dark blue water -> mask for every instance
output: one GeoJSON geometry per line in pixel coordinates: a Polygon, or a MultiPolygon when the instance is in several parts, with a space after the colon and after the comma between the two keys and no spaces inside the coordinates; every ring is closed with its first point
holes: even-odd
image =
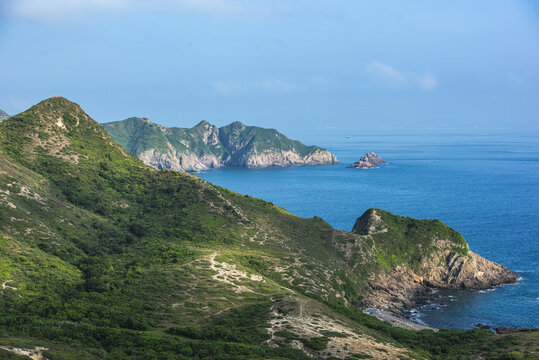
{"type": "Polygon", "coordinates": [[[204,179],[237,192],[268,200],[302,217],[320,216],[337,228],[350,231],[356,219],[367,209],[373,207],[389,210],[397,214],[421,218],[437,218],[462,233],[473,251],[486,258],[502,264],[519,273],[523,277],[517,285],[497,287],[492,291],[478,291],[466,290],[441,292],[442,297],[429,306],[419,309],[418,320],[435,327],[470,329],[478,322],[508,327],[539,327],[539,321],[539,152],[539,136],[464,136],[460,135],[386,136],[354,136],[348,140],[341,134],[316,142],[336,154],[342,164],[327,166],[263,169],[216,169],[198,175],[204,179]],[[374,151],[390,163],[378,169],[370,170],[348,169],[344,167],[370,151],[374,151]]]}

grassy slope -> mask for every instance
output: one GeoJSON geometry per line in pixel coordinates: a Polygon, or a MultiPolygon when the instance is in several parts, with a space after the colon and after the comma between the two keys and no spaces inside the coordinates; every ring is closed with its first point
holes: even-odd
{"type": "MultiPolygon", "coordinates": [[[[23,347],[46,346],[48,359],[151,358],[305,358],[303,352],[291,348],[285,340],[278,349],[262,344],[270,337],[265,329],[273,304],[291,294],[308,297],[330,306],[325,311],[343,314],[357,331],[409,350],[413,357],[443,358],[480,353],[503,354],[516,347],[521,351],[532,338],[526,332],[508,336],[496,336],[486,331],[418,333],[395,328],[363,314],[354,306],[368,290],[365,283],[366,274],[384,269],[367,252],[363,255],[371,260],[360,268],[352,269],[331,246],[332,241],[355,241],[356,235],[335,230],[319,218],[301,219],[268,202],[240,195],[212,185],[196,177],[180,172],[153,170],[126,153],[75,105],[62,98],[52,98],[0,124],[0,227],[0,281],[17,289],[6,288],[0,296],[0,344],[23,347]],[[239,269],[266,277],[265,283],[239,279],[238,284],[248,286],[250,291],[236,293],[230,284],[214,279],[209,260],[214,252],[221,264],[235,264],[239,269]],[[66,131],[54,124],[58,118],[63,118],[66,131]],[[278,265],[284,272],[273,271],[278,265]]],[[[304,343],[313,347],[323,340],[303,339],[304,343]]]]}

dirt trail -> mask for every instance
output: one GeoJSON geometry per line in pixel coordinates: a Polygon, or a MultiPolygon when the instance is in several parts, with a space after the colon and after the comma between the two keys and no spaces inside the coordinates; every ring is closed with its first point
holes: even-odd
{"type": "Polygon", "coordinates": [[[19,355],[26,356],[33,360],[47,360],[47,358],[43,356],[42,352],[48,350],[48,348],[42,347],[36,347],[33,349],[18,348],[9,346],[0,346],[0,349],[19,355]]]}
{"type": "Polygon", "coordinates": [[[7,283],[12,282],[14,281],[12,280],[7,280],[2,283],[2,293],[3,293],[5,289],[10,289],[15,291],[19,290],[15,287],[7,285],[7,283]]]}

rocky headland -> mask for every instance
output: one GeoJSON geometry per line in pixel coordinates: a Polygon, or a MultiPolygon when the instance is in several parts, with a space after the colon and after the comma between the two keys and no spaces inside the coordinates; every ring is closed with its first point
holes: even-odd
{"type": "Polygon", "coordinates": [[[373,250],[377,260],[386,270],[369,279],[369,286],[374,290],[373,295],[366,301],[369,305],[387,309],[395,313],[405,315],[406,311],[418,306],[435,297],[432,290],[446,288],[487,289],[495,286],[515,283],[519,277],[518,274],[501,265],[486,259],[471,251],[461,234],[437,220],[417,219],[395,215],[383,210],[370,209],[357,219],[352,231],[366,239],[373,239],[378,246],[373,250]],[[396,248],[392,243],[396,239],[400,239],[400,245],[396,248]]]}
{"type": "Polygon", "coordinates": [[[388,163],[384,161],[384,160],[375,153],[373,152],[369,152],[363,156],[356,162],[346,167],[349,168],[366,169],[370,169],[377,168],[379,164],[380,165],[384,165],[388,163]]]}
{"type": "Polygon", "coordinates": [[[132,118],[121,121],[103,124],[105,129],[113,139],[119,143],[125,150],[137,156],[146,164],[158,169],[170,169],[182,171],[202,171],[210,168],[229,167],[245,167],[252,168],[334,164],[338,162],[336,157],[325,149],[315,146],[307,146],[298,141],[289,139],[274,129],[268,129],[252,126],[247,126],[238,122],[219,128],[206,121],[201,122],[193,128],[169,128],[153,123],[148,118],[132,118]]]}

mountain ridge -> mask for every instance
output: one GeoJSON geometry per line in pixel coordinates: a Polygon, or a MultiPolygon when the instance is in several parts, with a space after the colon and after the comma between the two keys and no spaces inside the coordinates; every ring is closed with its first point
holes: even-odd
{"type": "Polygon", "coordinates": [[[276,130],[252,126],[247,126],[237,121],[219,128],[204,120],[191,128],[166,127],[152,123],[149,119],[132,117],[121,121],[101,124],[116,141],[129,152],[137,156],[145,163],[155,168],[165,168],[183,171],[201,171],[206,169],[226,166],[245,167],[251,168],[334,164],[338,162],[336,157],[325,149],[314,146],[307,146],[295,140],[290,140],[276,130]]]}
{"type": "MultiPolygon", "coordinates": [[[[438,261],[433,269],[422,268],[423,259],[453,253],[448,261],[472,256],[462,236],[439,221],[404,218],[376,209],[367,210],[350,233],[334,229],[321,218],[302,219],[271,203],[229,191],[187,173],[168,170],[157,171],[124,150],[77,105],[61,97],[46,100],[0,124],[0,281],[4,286],[0,295],[0,357],[7,348],[46,348],[41,355],[53,359],[170,359],[211,358],[287,359],[372,357],[377,358],[434,358],[488,356],[501,358],[512,351],[533,351],[533,332],[497,336],[485,330],[462,331],[418,332],[396,328],[363,313],[362,306],[388,301],[397,309],[403,301],[393,298],[403,284],[425,289],[436,284],[417,281],[426,272],[445,274],[450,264],[438,261]]],[[[463,278],[473,278],[475,274],[463,272],[463,278]]],[[[508,282],[508,278],[500,277],[498,283],[508,282]]]]}

